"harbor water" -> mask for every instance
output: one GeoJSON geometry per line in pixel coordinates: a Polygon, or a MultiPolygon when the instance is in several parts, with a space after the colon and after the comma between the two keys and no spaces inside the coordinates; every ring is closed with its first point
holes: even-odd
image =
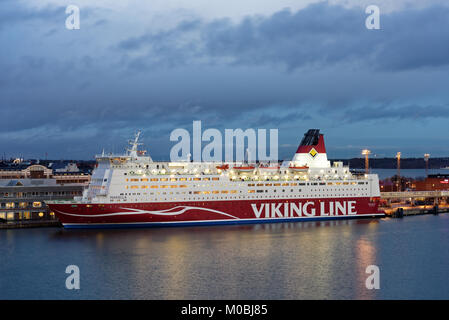
{"type": "Polygon", "coordinates": [[[429,215],[398,219],[349,220],[249,225],[147,229],[84,230],[65,230],[60,228],[20,229],[0,230],[0,299],[449,299],[449,213],[437,216],[429,215]],[[80,273],[80,290],[66,289],[67,265],[78,265],[80,273]],[[380,289],[367,289],[365,283],[370,274],[365,272],[369,265],[379,266],[380,289]]]}

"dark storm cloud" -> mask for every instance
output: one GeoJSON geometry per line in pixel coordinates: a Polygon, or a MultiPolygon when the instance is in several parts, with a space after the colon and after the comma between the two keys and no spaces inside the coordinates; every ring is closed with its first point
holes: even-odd
{"type": "Polygon", "coordinates": [[[437,6],[421,9],[381,14],[381,30],[366,30],[365,25],[366,14],[359,8],[349,9],[324,3],[317,3],[295,13],[286,9],[267,17],[254,16],[245,18],[242,22],[236,24],[227,18],[208,22],[197,20],[183,22],[175,28],[158,33],[149,33],[121,41],[117,46],[124,50],[147,49],[146,53],[135,60],[144,59],[149,63],[186,64],[203,59],[213,63],[220,62],[249,65],[282,64],[290,70],[306,66],[323,66],[341,63],[359,64],[385,70],[403,70],[447,65],[449,61],[449,8],[437,6]],[[152,62],[153,57],[159,58],[152,62]]]}
{"type": "Polygon", "coordinates": [[[63,14],[65,10],[65,7],[58,7],[50,6],[40,9],[27,9],[22,6],[18,1],[14,0],[2,0],[0,14],[0,31],[4,28],[12,26],[19,23],[23,23],[31,21],[43,21],[52,20],[59,17],[59,19],[64,18],[63,14]]]}
{"type": "Polygon", "coordinates": [[[61,156],[71,157],[84,152],[80,157],[89,158],[103,146],[111,150],[137,128],[143,128],[148,141],[151,136],[152,154],[167,155],[169,133],[176,128],[190,129],[193,120],[202,120],[204,127],[227,128],[277,128],[293,136],[293,145],[307,127],[359,125],[370,118],[380,125],[387,119],[421,123],[421,119],[446,118],[449,97],[446,86],[449,57],[449,8],[429,7],[418,11],[406,10],[381,15],[381,30],[366,30],[365,24],[366,13],[360,8],[349,9],[324,3],[316,4],[296,12],[286,9],[269,16],[249,16],[237,23],[227,18],[209,21],[199,18],[184,21],[164,31],[141,33],[141,21],[136,21],[124,11],[119,19],[105,11],[81,7],[81,29],[74,31],[65,30],[65,7],[48,7],[37,10],[28,9],[15,0],[0,3],[0,147],[6,149],[29,150],[33,152],[57,150],[61,156]]]}
{"type": "Polygon", "coordinates": [[[346,110],[342,117],[346,122],[353,122],[371,120],[387,119],[406,120],[404,119],[418,120],[418,121],[431,118],[449,118],[449,105],[428,105],[424,106],[420,105],[409,105],[400,107],[392,105],[385,105],[383,106],[368,106],[346,110]]]}

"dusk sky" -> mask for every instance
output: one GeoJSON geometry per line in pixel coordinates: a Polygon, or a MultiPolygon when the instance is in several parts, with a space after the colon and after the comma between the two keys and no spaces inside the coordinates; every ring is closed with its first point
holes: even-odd
{"type": "Polygon", "coordinates": [[[368,148],[378,157],[392,157],[400,150],[404,157],[422,157],[425,152],[434,157],[449,155],[449,2],[445,0],[352,0],[330,1],[308,0],[125,0],[119,1],[93,0],[0,0],[0,152],[2,157],[44,158],[47,151],[49,159],[91,159],[102,150],[121,152],[136,129],[142,129],[145,146],[154,159],[168,159],[170,150],[175,143],[169,140],[170,132],[178,127],[192,131],[192,121],[201,120],[204,128],[230,129],[249,128],[279,129],[279,156],[284,159],[292,157],[305,131],[319,127],[325,136],[329,158],[360,157],[362,148],[368,148]],[[365,26],[367,5],[377,5],[380,9],[380,30],[368,30],[365,26]],[[68,30],[65,25],[67,5],[80,7],[80,30],[68,30]]]}

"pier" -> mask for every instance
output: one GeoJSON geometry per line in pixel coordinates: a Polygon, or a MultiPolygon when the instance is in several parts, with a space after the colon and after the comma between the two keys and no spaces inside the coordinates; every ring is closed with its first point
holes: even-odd
{"type": "Polygon", "coordinates": [[[392,217],[400,217],[413,215],[434,214],[449,212],[449,191],[415,191],[393,192],[381,192],[381,197],[383,206],[379,208],[385,211],[385,214],[392,217]]]}

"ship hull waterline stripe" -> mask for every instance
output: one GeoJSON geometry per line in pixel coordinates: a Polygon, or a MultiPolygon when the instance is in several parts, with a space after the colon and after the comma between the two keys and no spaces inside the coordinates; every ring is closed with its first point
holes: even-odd
{"type": "Polygon", "coordinates": [[[117,223],[63,223],[64,228],[68,229],[87,228],[142,228],[160,227],[193,226],[219,225],[240,224],[278,223],[287,222],[304,222],[308,221],[331,220],[356,219],[378,218],[385,217],[385,213],[374,213],[372,214],[366,214],[350,216],[315,217],[278,218],[267,218],[263,219],[253,218],[249,219],[217,220],[202,220],[194,221],[172,222],[139,222],[117,223]]]}

